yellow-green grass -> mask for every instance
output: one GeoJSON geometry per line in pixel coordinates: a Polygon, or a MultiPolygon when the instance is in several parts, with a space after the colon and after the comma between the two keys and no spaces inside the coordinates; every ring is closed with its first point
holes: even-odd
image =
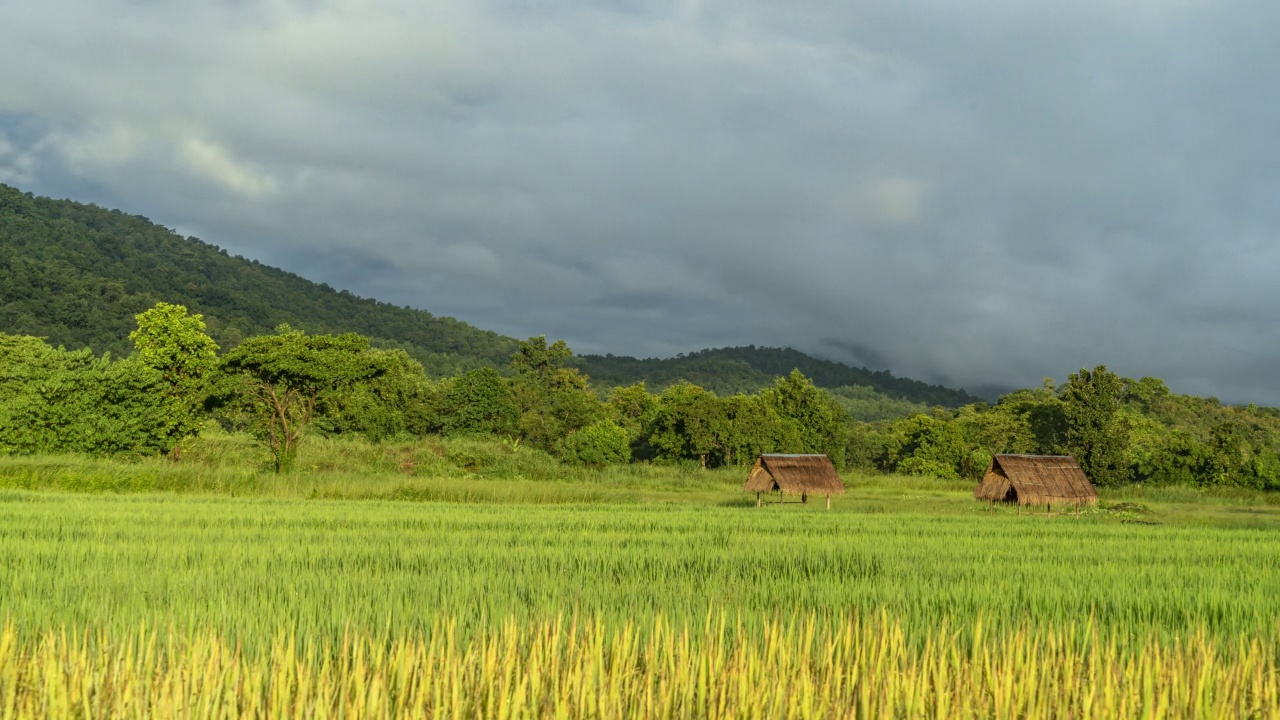
{"type": "Polygon", "coordinates": [[[658,617],[642,626],[560,618],[527,623],[510,622],[466,637],[444,619],[425,634],[348,633],[338,640],[305,638],[285,630],[257,651],[230,644],[216,632],[142,629],[116,637],[51,631],[25,639],[11,625],[0,631],[0,716],[7,718],[84,717],[285,718],[825,718],[1048,718],[1280,717],[1279,637],[1253,638],[1224,650],[1202,632],[1166,643],[1154,638],[1126,647],[1088,627],[1036,632],[1024,627],[992,635],[977,622],[960,633],[941,626],[920,645],[910,642],[901,624],[883,614],[861,619],[802,616],[745,633],[723,614],[712,614],[700,625],[674,626],[658,617]]]}
{"type": "Polygon", "coordinates": [[[1119,523],[1103,514],[1052,517],[1011,515],[826,512],[818,508],[620,504],[561,506],[286,500],[178,496],[55,494],[3,490],[0,502],[0,615],[25,634],[53,628],[102,628],[117,634],[149,623],[185,631],[214,627],[229,640],[253,644],[284,628],[305,638],[334,638],[349,628],[395,633],[425,632],[441,617],[451,617],[465,633],[511,618],[525,623],[574,612],[612,626],[664,616],[676,624],[698,621],[709,611],[732,611],[753,632],[771,618],[798,613],[834,618],[888,612],[918,638],[946,625],[965,629],[982,617],[990,630],[1079,626],[1091,619],[1102,633],[1128,644],[1155,632],[1166,641],[1200,629],[1219,640],[1273,636],[1280,616],[1280,534],[1249,528],[1119,523]]]}

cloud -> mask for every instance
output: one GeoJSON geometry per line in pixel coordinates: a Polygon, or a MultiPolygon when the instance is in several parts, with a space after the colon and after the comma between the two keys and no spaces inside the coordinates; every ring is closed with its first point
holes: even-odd
{"type": "Polygon", "coordinates": [[[200,138],[188,137],[180,145],[180,155],[193,173],[200,177],[216,183],[233,192],[251,199],[272,195],[277,189],[277,182],[267,175],[233,159],[224,148],[200,138]]]}
{"type": "Polygon", "coordinates": [[[138,212],[232,249],[353,291],[458,317],[508,334],[565,337],[577,350],[657,355],[727,344],[783,345],[967,386],[1026,385],[1103,362],[1128,375],[1158,374],[1178,390],[1215,394],[1227,400],[1280,403],[1269,369],[1280,363],[1280,339],[1270,332],[1280,294],[1268,271],[1280,261],[1276,81],[1267,71],[1280,57],[1268,32],[1280,10],[1262,2],[1224,4],[1186,0],[923,3],[690,1],[547,3],[512,0],[369,3],[362,0],[227,0],[187,7],[128,0],[56,0],[25,7],[0,27],[0,58],[14,71],[0,88],[0,178],[32,191],[75,197],[138,212]]]}
{"type": "Polygon", "coordinates": [[[32,179],[31,174],[35,164],[35,160],[30,153],[21,152],[10,143],[5,133],[0,132],[0,182],[15,184],[29,183],[32,179]]]}

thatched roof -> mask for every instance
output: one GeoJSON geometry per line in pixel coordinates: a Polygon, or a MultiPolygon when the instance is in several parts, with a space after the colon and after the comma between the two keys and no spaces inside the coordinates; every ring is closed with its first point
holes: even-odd
{"type": "Polygon", "coordinates": [[[973,492],[976,499],[1024,504],[1094,504],[1097,500],[1097,492],[1074,458],[1070,456],[995,455],[981,483],[973,492]]]}
{"type": "Polygon", "coordinates": [[[845,487],[828,456],[808,454],[763,454],[758,458],[744,486],[744,492],[768,492],[777,489],[785,493],[822,495],[841,494],[845,492],[845,487]]]}

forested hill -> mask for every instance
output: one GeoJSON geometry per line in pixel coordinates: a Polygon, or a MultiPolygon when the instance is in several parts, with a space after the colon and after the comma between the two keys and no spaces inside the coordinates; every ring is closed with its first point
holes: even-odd
{"type": "Polygon", "coordinates": [[[643,380],[653,389],[660,389],[680,380],[691,382],[722,395],[749,393],[772,384],[774,378],[798,369],[820,387],[837,388],[858,386],[871,388],[889,397],[930,406],[939,405],[953,408],[982,400],[963,391],[895,376],[887,371],[873,371],[813,357],[793,349],[748,346],[705,350],[667,359],[639,359],[630,357],[589,355],[580,357],[581,368],[598,383],[605,385],[624,385],[643,380]]]}
{"type": "Polygon", "coordinates": [[[271,332],[281,322],[314,332],[354,331],[375,339],[376,344],[400,346],[421,361],[433,375],[451,374],[480,365],[505,365],[517,345],[513,339],[449,318],[360,297],[251,260],[230,256],[223,250],[194,238],[185,238],[142,217],[75,202],[35,197],[0,183],[0,332],[48,337],[50,344],[125,355],[132,349],[127,337],[134,327],[134,316],[160,301],[183,304],[205,316],[211,335],[224,349],[237,344],[242,338],[271,332]]]}
{"type": "MultiPolygon", "coordinates": [[[[0,332],[46,337],[52,345],[126,355],[133,349],[128,337],[135,324],[134,316],[161,301],[181,304],[205,316],[210,334],[225,351],[249,336],[270,333],[282,322],[312,332],[356,332],[371,338],[376,346],[401,348],[422,362],[430,376],[447,376],[480,366],[506,367],[517,341],[454,319],[360,297],[227,252],[195,238],[185,238],[145,218],[78,202],[37,197],[0,183],[0,332]]],[[[599,389],[645,380],[655,390],[684,379],[725,395],[762,389],[797,367],[820,386],[832,389],[860,417],[895,417],[932,405],[956,407],[977,399],[966,393],[815,358],[791,349],[745,347],[708,350],[666,360],[589,355],[576,360],[599,389]]]]}

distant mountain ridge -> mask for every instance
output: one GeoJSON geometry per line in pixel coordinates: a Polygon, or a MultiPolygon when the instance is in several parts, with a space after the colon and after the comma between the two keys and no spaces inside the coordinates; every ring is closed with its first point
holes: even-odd
{"type": "Polygon", "coordinates": [[[580,356],[580,367],[596,381],[606,385],[623,385],[642,380],[652,389],[660,389],[681,380],[700,385],[721,395],[752,391],[772,384],[774,379],[797,368],[819,386],[832,389],[847,387],[868,387],[888,397],[931,406],[957,407],[982,400],[964,391],[895,376],[889,371],[873,371],[811,356],[791,348],[758,347],[752,346],[708,349],[667,359],[590,355],[580,356]]]}
{"type": "MultiPolygon", "coordinates": [[[[357,332],[372,338],[376,346],[402,348],[423,363],[430,374],[440,377],[483,366],[504,368],[516,347],[516,340],[449,317],[360,297],[227,252],[195,238],[180,235],[143,217],[72,201],[42,198],[0,183],[0,332],[45,336],[52,344],[122,355],[132,351],[127,336],[134,327],[134,315],[161,301],[180,303],[205,316],[211,336],[226,350],[248,336],[271,332],[282,322],[313,332],[357,332]]],[[[755,391],[797,367],[822,388],[863,387],[909,403],[955,407],[979,399],[964,392],[815,358],[793,349],[745,347],[705,350],[674,358],[656,359],[588,355],[575,360],[599,388],[645,380],[655,390],[684,378],[721,394],[755,391]]]]}

